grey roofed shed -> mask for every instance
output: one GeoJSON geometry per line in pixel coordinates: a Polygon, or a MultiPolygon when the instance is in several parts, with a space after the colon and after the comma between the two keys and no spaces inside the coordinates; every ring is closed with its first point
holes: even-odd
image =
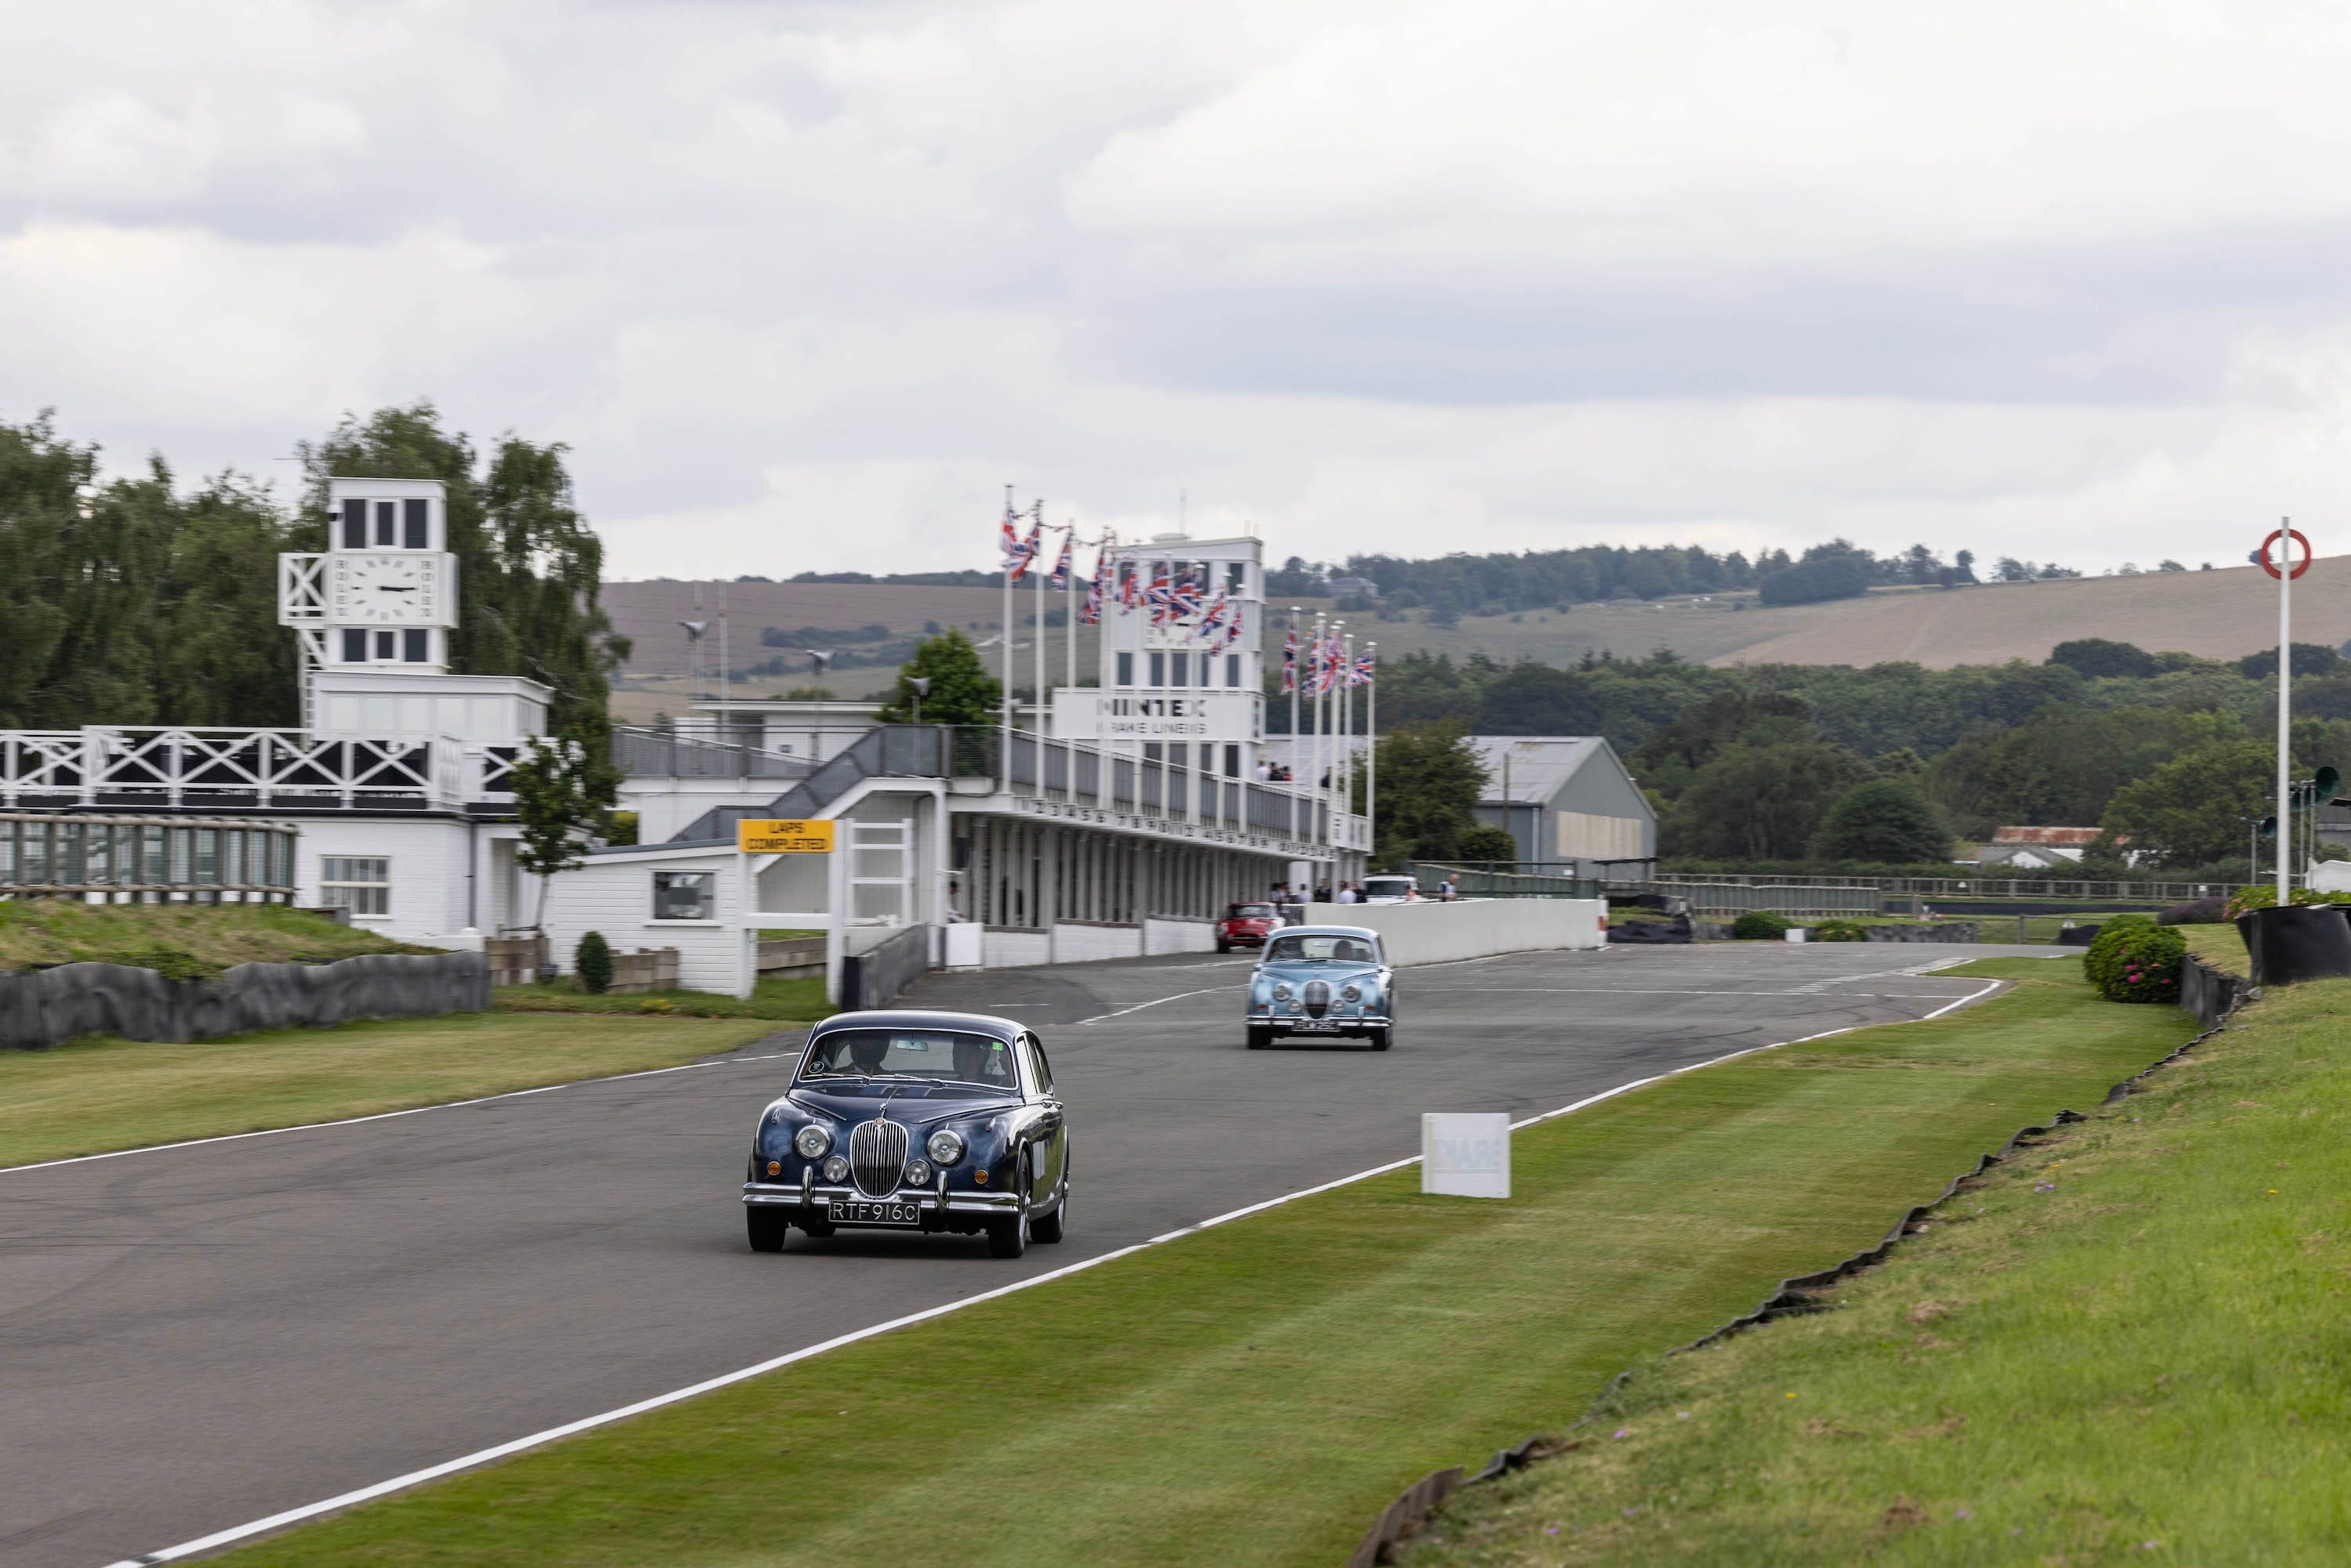
{"type": "Polygon", "coordinates": [[[1656,818],[1650,805],[1608,741],[1601,737],[1479,737],[1469,741],[1488,774],[1486,791],[1474,813],[1480,822],[1506,829],[1518,842],[1520,862],[1553,866],[1575,875],[1632,879],[1649,875],[1656,854],[1656,818]]]}

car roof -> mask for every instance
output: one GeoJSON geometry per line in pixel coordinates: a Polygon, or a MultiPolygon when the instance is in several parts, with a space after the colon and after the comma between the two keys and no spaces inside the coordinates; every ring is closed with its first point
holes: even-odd
{"type": "Polygon", "coordinates": [[[1376,939],[1379,934],[1372,928],[1352,925],[1313,925],[1285,927],[1279,935],[1285,936],[1309,935],[1347,936],[1376,939]]]}
{"type": "Polygon", "coordinates": [[[914,1009],[872,1009],[837,1014],[820,1022],[811,1031],[810,1040],[846,1028],[885,1028],[955,1031],[985,1034],[1012,1041],[1025,1028],[1015,1020],[994,1015],[914,1009]]]}

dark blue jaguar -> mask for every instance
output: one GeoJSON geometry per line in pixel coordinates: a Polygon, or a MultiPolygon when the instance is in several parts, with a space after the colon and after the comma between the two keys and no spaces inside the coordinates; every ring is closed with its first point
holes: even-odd
{"type": "Polygon", "coordinates": [[[749,1244],[755,1251],[778,1252],[792,1225],[819,1239],[847,1227],[986,1235],[994,1257],[1019,1258],[1029,1240],[1058,1242],[1062,1239],[1070,1186],[1070,1158],[1063,1105],[1054,1094],[1050,1064],[1035,1034],[1009,1019],[970,1014],[892,1010],[839,1014],[812,1031],[791,1088],[764,1110],[755,1134],[744,1194],[749,1244]]]}

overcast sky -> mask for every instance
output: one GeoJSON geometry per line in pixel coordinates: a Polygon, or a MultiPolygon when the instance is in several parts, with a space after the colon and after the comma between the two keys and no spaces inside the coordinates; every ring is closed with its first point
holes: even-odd
{"type": "Polygon", "coordinates": [[[2351,549],[2351,12],[2339,5],[1636,3],[862,0],[853,4],[16,4],[0,9],[0,420],[55,405],[61,428],[127,467],[160,449],[188,476],[230,465],[282,482],[292,444],[350,411],[429,396],[467,431],[562,440],[617,578],[987,565],[1004,483],[1091,527],[1164,528],[1186,493],[1195,532],[1253,519],[1279,556],[1683,541],[1751,549],[1829,537],[2108,565],[2237,559],[2287,512],[2330,554],[2351,549]]]}

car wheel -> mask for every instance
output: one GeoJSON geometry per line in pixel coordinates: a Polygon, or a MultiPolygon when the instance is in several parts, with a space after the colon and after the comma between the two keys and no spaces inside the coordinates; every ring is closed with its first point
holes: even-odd
{"type": "Polygon", "coordinates": [[[772,1253],[781,1251],[788,1231],[788,1224],[781,1211],[769,1207],[747,1206],[745,1211],[749,1248],[756,1252],[772,1253]]]}
{"type": "Polygon", "coordinates": [[[1064,1238],[1066,1212],[1070,1195],[1069,1182],[1065,1175],[1061,1196],[1050,1215],[1032,1220],[1029,1228],[1031,1239],[1041,1244],[1060,1243],[1064,1238]]]}
{"type": "Polygon", "coordinates": [[[1391,1024],[1371,1030],[1372,1050],[1375,1051],[1387,1051],[1393,1043],[1395,1025],[1391,1024]]]}
{"type": "Polygon", "coordinates": [[[1249,1027],[1247,1036],[1248,1050],[1265,1050],[1271,1043],[1272,1032],[1271,1028],[1253,1025],[1249,1027]]]}
{"type": "MultiPolygon", "coordinates": [[[[990,1255],[998,1259],[1019,1259],[1024,1255],[1031,1231],[1030,1221],[1025,1210],[1006,1219],[992,1219],[987,1223],[987,1233],[990,1255]]],[[[1017,1167],[1017,1190],[1025,1195],[1030,1188],[1033,1177],[1029,1155],[1024,1153],[1017,1167]]]]}
{"type": "Polygon", "coordinates": [[[1230,953],[1230,943],[1219,939],[1216,945],[1217,954],[1223,955],[1230,953]]]}

